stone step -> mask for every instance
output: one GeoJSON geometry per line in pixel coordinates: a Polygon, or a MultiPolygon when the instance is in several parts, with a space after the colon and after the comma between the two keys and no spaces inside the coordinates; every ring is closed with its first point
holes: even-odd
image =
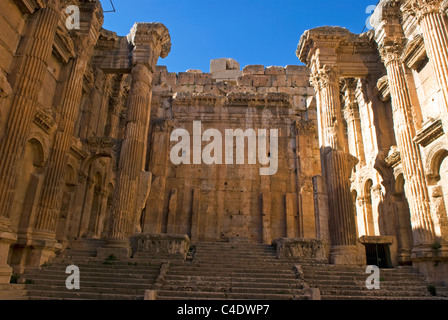
{"type": "MultiPolygon", "coordinates": [[[[80,272],[96,272],[100,271],[104,273],[114,273],[118,272],[123,273],[129,272],[138,273],[152,273],[160,271],[160,266],[137,266],[115,265],[88,264],[78,264],[76,265],[80,270],[80,272]]],[[[33,272],[48,271],[58,273],[64,273],[69,265],[52,265],[39,270],[32,270],[26,271],[31,273],[33,272]]]]}
{"type": "MultiPolygon", "coordinates": [[[[113,274],[105,275],[101,273],[94,274],[92,273],[81,275],[81,281],[91,281],[92,279],[96,279],[100,282],[115,280],[118,282],[125,281],[133,282],[131,281],[154,281],[159,275],[146,275],[124,274],[113,274]]],[[[45,281],[53,279],[58,280],[65,281],[69,275],[57,275],[50,273],[45,274],[41,274],[37,273],[32,275],[25,275],[24,278],[29,280],[38,281],[45,281]]]]}
{"type": "Polygon", "coordinates": [[[75,250],[71,249],[63,252],[60,256],[61,257],[96,257],[97,253],[97,251],[96,250],[92,251],[80,250],[75,250]]]}
{"type": "Polygon", "coordinates": [[[220,271],[205,271],[198,269],[200,270],[177,271],[169,270],[168,273],[169,276],[175,275],[186,276],[184,275],[195,276],[218,276],[216,275],[222,276],[241,277],[264,278],[274,278],[272,277],[283,278],[296,279],[296,276],[292,273],[287,273],[275,274],[267,272],[250,272],[250,270],[244,271],[226,271],[228,270],[220,271]]]}
{"type": "Polygon", "coordinates": [[[0,300],[26,300],[27,298],[27,294],[26,287],[25,285],[11,284],[0,284],[0,300]]]}
{"type": "MultiPolygon", "coordinates": [[[[309,275],[305,274],[304,278],[308,281],[331,280],[345,281],[350,280],[363,280],[364,278],[364,282],[367,279],[368,275],[360,275],[356,274],[350,275],[328,274],[324,275],[309,275]]],[[[389,281],[400,281],[415,280],[419,280],[419,278],[417,277],[401,276],[381,276],[382,281],[388,282],[389,281]]]]}
{"type": "Polygon", "coordinates": [[[85,293],[73,291],[73,292],[46,291],[39,290],[31,290],[28,292],[29,300],[63,300],[67,299],[84,300],[143,300],[144,295],[128,295],[124,294],[92,293],[85,293]]]}
{"type": "MultiPolygon", "coordinates": [[[[155,283],[155,279],[142,281],[144,280],[117,279],[113,278],[109,279],[97,279],[93,278],[87,279],[82,278],[80,281],[81,288],[113,288],[136,289],[147,289],[152,287],[155,283]]],[[[27,288],[38,286],[47,285],[65,288],[66,284],[65,279],[33,279],[34,284],[27,285],[27,288]]]]}
{"type": "MultiPolygon", "coordinates": [[[[323,286],[330,287],[337,287],[342,285],[346,285],[357,286],[365,287],[365,280],[361,280],[343,281],[343,282],[336,280],[313,281],[306,280],[306,284],[307,283],[314,286],[325,287],[323,286]]],[[[412,281],[404,282],[400,281],[396,281],[394,282],[381,282],[381,286],[382,285],[386,287],[391,287],[395,286],[399,287],[420,286],[426,287],[427,286],[420,281],[412,281]]]]}
{"type": "Polygon", "coordinates": [[[230,278],[228,278],[224,280],[213,280],[209,281],[203,280],[179,280],[169,279],[165,280],[164,284],[164,288],[172,286],[186,286],[190,287],[194,286],[201,287],[207,287],[212,285],[216,286],[241,287],[245,287],[264,288],[271,289],[273,288],[278,289],[297,288],[301,285],[297,282],[291,281],[277,282],[249,281],[252,279],[242,279],[237,280],[230,278]]]}
{"type": "MultiPolygon", "coordinates": [[[[345,271],[343,270],[339,271],[323,269],[315,269],[311,270],[302,268],[303,271],[307,273],[317,275],[324,274],[339,274],[341,275],[352,274],[355,272],[359,274],[365,274],[367,273],[363,272],[360,273],[356,271],[345,271]]],[[[381,269],[380,271],[380,275],[390,276],[397,275],[417,276],[419,273],[415,271],[401,270],[397,269],[391,270],[386,269],[388,270],[381,269]]]]}
{"type": "Polygon", "coordinates": [[[223,300],[238,300],[242,299],[247,300],[282,300],[305,299],[305,296],[301,294],[296,294],[295,296],[291,294],[268,294],[246,293],[226,293],[222,292],[184,291],[179,291],[162,290],[158,291],[157,300],[172,300],[180,298],[183,300],[187,300],[192,298],[197,299],[223,300]]]}
{"type": "Polygon", "coordinates": [[[230,281],[237,282],[244,281],[248,282],[267,283],[278,283],[279,285],[284,283],[289,284],[292,282],[297,280],[296,277],[287,279],[283,277],[276,277],[271,275],[271,277],[256,278],[252,277],[248,277],[226,276],[228,277],[210,275],[212,276],[205,276],[199,275],[201,276],[181,275],[172,275],[168,274],[165,281],[196,281],[201,282],[199,281],[220,282],[230,281]]]}
{"type": "Polygon", "coordinates": [[[322,300],[400,300],[404,301],[409,300],[442,300],[435,297],[422,297],[400,296],[384,296],[380,297],[374,296],[347,296],[333,295],[329,295],[327,296],[322,296],[322,300]]]}
{"type": "MultiPolygon", "coordinates": [[[[152,289],[152,286],[141,286],[137,288],[129,287],[121,287],[99,286],[97,287],[93,286],[89,286],[81,282],[81,290],[73,290],[73,292],[85,294],[89,293],[102,294],[116,294],[125,295],[144,296],[146,290],[152,289]]],[[[28,285],[28,292],[31,294],[36,291],[47,292],[58,292],[63,294],[68,293],[72,293],[72,290],[68,290],[65,285],[37,284],[35,285],[28,285]]]]}
{"type": "Polygon", "coordinates": [[[219,271],[221,270],[230,272],[235,270],[239,271],[243,271],[248,270],[255,272],[263,271],[264,272],[269,271],[284,272],[290,272],[294,269],[292,265],[284,265],[278,264],[274,265],[256,264],[216,264],[198,263],[194,263],[194,264],[182,266],[171,266],[170,269],[173,270],[199,270],[210,271],[214,270],[219,271]]]}
{"type": "Polygon", "coordinates": [[[201,259],[214,260],[218,259],[222,261],[222,260],[231,259],[237,259],[235,260],[241,259],[246,260],[257,259],[275,260],[279,261],[278,257],[276,255],[262,254],[229,254],[223,253],[221,254],[212,255],[202,254],[196,254],[194,255],[194,259],[201,259]]]}
{"type": "Polygon", "coordinates": [[[192,287],[184,286],[164,286],[162,290],[167,290],[175,292],[183,291],[194,292],[219,292],[232,293],[234,294],[239,293],[252,294],[285,295],[289,294],[293,295],[295,293],[302,294],[302,289],[298,288],[294,289],[288,288],[271,288],[239,287],[229,287],[199,286],[192,287]]]}
{"type": "Polygon", "coordinates": [[[402,289],[396,290],[383,289],[379,290],[369,290],[366,288],[362,289],[352,288],[341,289],[343,288],[329,289],[319,288],[321,292],[321,295],[327,296],[330,295],[337,295],[352,296],[356,295],[363,296],[367,295],[370,296],[389,296],[393,295],[398,296],[396,295],[403,296],[430,296],[429,292],[424,288],[413,289],[405,290],[402,289]]]}

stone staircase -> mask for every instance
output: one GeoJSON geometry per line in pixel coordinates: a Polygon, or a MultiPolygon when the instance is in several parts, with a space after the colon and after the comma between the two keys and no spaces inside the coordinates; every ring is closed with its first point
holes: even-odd
{"type": "Polygon", "coordinates": [[[315,288],[319,288],[322,300],[425,300],[444,299],[440,297],[435,297],[430,294],[428,290],[428,286],[424,279],[417,271],[411,267],[401,267],[393,269],[380,269],[380,290],[368,290],[366,286],[366,281],[368,276],[365,272],[367,267],[345,266],[323,265],[306,264],[301,266],[305,282],[310,286],[315,288]]]}
{"type": "Polygon", "coordinates": [[[118,261],[114,259],[106,259],[102,261],[95,258],[97,249],[103,242],[96,240],[84,240],[74,245],[51,263],[45,266],[40,270],[30,270],[21,277],[26,279],[27,294],[30,300],[143,300],[146,291],[152,288],[160,272],[161,263],[151,263],[151,261],[118,261]],[[69,291],[66,287],[66,279],[71,274],[66,274],[66,268],[71,265],[79,266],[80,273],[80,290],[69,291]]]}
{"type": "Polygon", "coordinates": [[[278,260],[273,246],[243,243],[198,243],[193,261],[185,263],[171,264],[165,277],[163,283],[157,291],[157,300],[255,300],[289,300],[306,298],[304,288],[294,271],[294,265],[289,262],[278,260]]]}
{"type": "Polygon", "coordinates": [[[0,300],[70,300],[74,299],[99,300],[143,300],[148,289],[154,291],[156,300],[302,300],[310,298],[310,288],[319,288],[322,300],[416,300],[447,299],[447,287],[437,287],[438,297],[434,297],[429,293],[427,284],[414,268],[408,267],[381,270],[381,290],[367,290],[365,282],[367,278],[364,267],[303,263],[292,260],[283,260],[278,258],[273,246],[235,242],[223,243],[198,243],[187,261],[172,260],[134,259],[119,261],[111,257],[102,261],[96,258],[96,250],[105,243],[98,240],[82,240],[77,242],[55,259],[40,270],[30,270],[20,277],[19,284],[0,285],[0,300]],[[71,291],[66,288],[66,268],[71,265],[79,266],[81,279],[81,289],[71,291]]]}
{"type": "Polygon", "coordinates": [[[25,285],[17,284],[0,284],[0,300],[6,301],[13,300],[28,300],[27,294],[26,287],[25,285]]]}

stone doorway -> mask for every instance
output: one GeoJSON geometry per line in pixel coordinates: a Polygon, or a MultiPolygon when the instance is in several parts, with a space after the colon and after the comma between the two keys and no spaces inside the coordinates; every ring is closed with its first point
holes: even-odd
{"type": "Polygon", "coordinates": [[[377,244],[365,244],[367,265],[374,265],[384,269],[387,268],[392,268],[392,265],[390,255],[390,249],[388,244],[381,244],[375,243],[377,244]]]}

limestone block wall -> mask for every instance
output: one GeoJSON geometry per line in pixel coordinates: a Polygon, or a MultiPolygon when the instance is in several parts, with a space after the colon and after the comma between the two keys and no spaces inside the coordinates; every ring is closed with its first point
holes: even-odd
{"type": "Polygon", "coordinates": [[[317,134],[315,104],[313,104],[314,92],[308,81],[309,72],[304,66],[268,67],[252,65],[244,68],[241,76],[236,79],[236,84],[229,81],[215,81],[211,74],[194,72],[178,73],[169,73],[165,67],[159,65],[153,90],[152,123],[149,142],[149,169],[153,174],[153,184],[142,223],[144,232],[153,233],[186,233],[195,241],[225,240],[231,238],[244,238],[254,242],[271,242],[274,238],[289,237],[317,238],[317,232],[312,178],[320,173],[320,158],[317,134]],[[278,172],[271,176],[261,176],[259,170],[261,166],[259,162],[255,165],[249,165],[246,151],[244,165],[229,165],[223,164],[173,165],[169,157],[170,150],[177,143],[169,141],[171,132],[179,127],[193,134],[193,121],[201,121],[203,132],[208,129],[217,129],[224,135],[226,129],[268,129],[279,129],[279,143],[278,172]]]}

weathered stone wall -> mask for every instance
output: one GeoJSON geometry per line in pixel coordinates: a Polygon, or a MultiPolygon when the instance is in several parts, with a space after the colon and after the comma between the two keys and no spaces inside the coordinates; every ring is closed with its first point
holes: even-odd
{"type": "MultiPolygon", "coordinates": [[[[268,67],[254,65],[245,67],[241,76],[233,80],[217,81],[208,73],[189,72],[176,74],[167,72],[166,67],[158,67],[159,73],[153,91],[153,115],[149,153],[150,171],[154,173],[152,189],[146,208],[144,227],[145,232],[154,233],[164,232],[189,234],[193,241],[225,240],[231,238],[246,238],[253,242],[268,242],[277,237],[316,237],[315,210],[314,206],[312,177],[320,173],[320,168],[315,111],[313,107],[313,90],[307,82],[309,72],[304,66],[268,67]],[[246,148],[244,165],[205,165],[173,165],[169,157],[170,150],[176,143],[170,141],[170,133],[177,128],[187,129],[192,135],[194,121],[202,121],[202,132],[212,128],[220,131],[224,137],[225,129],[279,129],[279,159],[278,172],[271,176],[260,176],[260,165],[249,165],[246,148]]],[[[224,142],[222,151],[225,156],[224,142]]],[[[202,148],[208,144],[203,142],[202,148]]]]}

